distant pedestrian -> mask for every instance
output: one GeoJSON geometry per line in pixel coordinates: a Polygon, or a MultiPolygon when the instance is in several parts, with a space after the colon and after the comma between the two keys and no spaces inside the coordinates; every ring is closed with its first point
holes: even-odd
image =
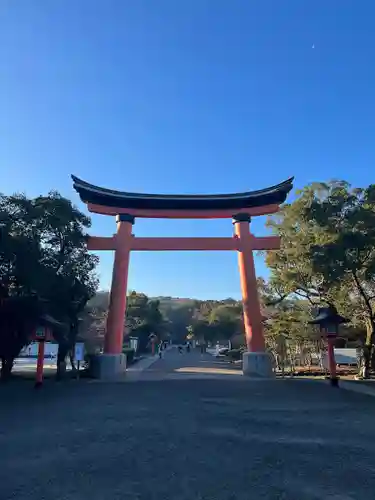
{"type": "Polygon", "coordinates": [[[161,360],[162,356],[163,344],[161,341],[158,346],[158,351],[159,357],[161,360]]]}
{"type": "Polygon", "coordinates": [[[183,350],[182,346],[180,345],[179,344],[178,349],[179,353],[182,354],[183,350]]]}

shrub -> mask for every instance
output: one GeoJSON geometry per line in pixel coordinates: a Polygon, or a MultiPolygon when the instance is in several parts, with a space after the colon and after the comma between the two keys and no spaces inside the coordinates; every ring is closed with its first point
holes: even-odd
{"type": "Polygon", "coordinates": [[[243,349],[232,349],[227,352],[226,355],[230,360],[231,361],[236,361],[241,359],[242,357],[243,349]]]}

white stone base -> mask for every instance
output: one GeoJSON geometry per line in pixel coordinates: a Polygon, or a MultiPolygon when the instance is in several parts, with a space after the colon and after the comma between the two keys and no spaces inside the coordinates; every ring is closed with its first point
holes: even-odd
{"type": "Polygon", "coordinates": [[[122,354],[100,354],[102,355],[93,356],[90,360],[90,366],[89,370],[91,375],[95,378],[109,380],[118,378],[120,375],[124,375],[126,371],[126,355],[122,354]]]}
{"type": "Polygon", "coordinates": [[[266,378],[274,378],[275,374],[272,368],[272,362],[271,358],[269,354],[265,352],[243,352],[243,374],[247,376],[259,377],[266,378]]]}

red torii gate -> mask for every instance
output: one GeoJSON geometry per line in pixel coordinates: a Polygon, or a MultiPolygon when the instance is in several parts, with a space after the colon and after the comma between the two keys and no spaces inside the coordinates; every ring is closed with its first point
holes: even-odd
{"type": "Polygon", "coordinates": [[[279,205],[284,202],[293,185],[293,177],[282,183],[262,190],[243,193],[220,195],[160,195],[129,193],[106,189],[88,183],[72,175],[74,187],[91,212],[105,215],[116,216],[117,228],[116,234],[110,237],[89,237],[88,248],[95,251],[110,250],[115,252],[112,282],[104,348],[104,353],[98,360],[98,376],[103,377],[115,376],[126,368],[122,353],[123,329],[125,314],[129,260],[131,251],[226,250],[237,250],[238,254],[244,317],[244,324],[248,352],[243,355],[243,373],[251,375],[271,376],[271,361],[266,351],[253,255],[253,250],[271,250],[280,248],[280,240],[279,236],[257,237],[250,233],[251,217],[275,213],[279,210],[279,205]],[[136,217],[151,218],[194,218],[198,219],[232,218],[234,226],[234,235],[230,237],[169,237],[153,238],[137,237],[132,234],[132,228],[136,217]]]}

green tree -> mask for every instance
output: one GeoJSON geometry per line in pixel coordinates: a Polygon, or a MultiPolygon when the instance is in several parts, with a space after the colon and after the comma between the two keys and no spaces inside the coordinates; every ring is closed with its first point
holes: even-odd
{"type": "Polygon", "coordinates": [[[313,315],[319,305],[326,303],[335,305],[341,314],[350,318],[352,322],[344,333],[353,340],[353,333],[358,334],[361,327],[367,327],[367,346],[366,369],[367,373],[374,342],[374,317],[373,302],[375,297],[374,276],[374,186],[363,189],[351,189],[349,185],[342,181],[333,181],[329,183],[314,183],[304,188],[293,203],[285,205],[279,214],[268,219],[268,225],[274,233],[280,235],[282,241],[280,251],[267,253],[266,260],[271,272],[270,280],[261,287],[263,297],[270,303],[276,304],[288,300],[297,298],[310,304],[308,314],[313,315]]]}
{"type": "Polygon", "coordinates": [[[169,338],[171,338],[173,342],[180,343],[185,341],[187,333],[187,329],[192,322],[192,319],[196,311],[198,301],[191,299],[186,299],[167,297],[159,297],[158,299],[160,303],[159,307],[165,321],[165,327],[168,333],[169,338]]]}
{"type": "Polygon", "coordinates": [[[242,304],[238,302],[229,304],[227,303],[221,303],[213,308],[209,316],[209,324],[214,329],[217,340],[229,340],[235,336],[243,332],[242,304]]]}
{"type": "Polygon", "coordinates": [[[232,299],[226,299],[222,301],[215,301],[211,300],[203,301],[197,301],[195,305],[195,309],[191,319],[191,323],[188,328],[190,332],[194,335],[194,338],[201,341],[212,342],[223,340],[229,340],[235,336],[243,333],[242,307],[241,303],[232,299]]]}
{"type": "Polygon", "coordinates": [[[127,304],[126,319],[125,334],[138,337],[140,352],[145,351],[149,342],[149,338],[151,334],[155,334],[159,339],[164,337],[166,331],[164,319],[159,307],[159,300],[156,299],[152,300],[145,294],[133,291],[128,295],[127,304]]]}
{"type": "MultiPolygon", "coordinates": [[[[44,311],[53,316],[57,320],[66,324],[66,329],[58,329],[54,332],[59,344],[59,361],[62,363],[75,341],[78,331],[79,318],[88,300],[95,292],[97,285],[97,278],[95,274],[95,268],[98,258],[87,251],[86,240],[87,242],[86,228],[90,227],[90,219],[73,206],[71,202],[52,191],[48,196],[29,199],[22,195],[0,196],[0,212],[1,216],[0,231],[0,288],[2,297],[36,297],[39,302],[44,304],[44,311]]],[[[14,332],[8,339],[15,338],[18,334],[14,332]]],[[[18,349],[12,349],[13,353],[18,349]]]]}
{"type": "Polygon", "coordinates": [[[87,302],[95,293],[98,283],[95,268],[99,259],[87,251],[87,236],[86,229],[92,225],[90,219],[73,206],[70,200],[62,197],[56,192],[51,192],[48,196],[36,198],[33,202],[35,213],[35,225],[40,244],[43,249],[42,264],[42,274],[39,289],[40,296],[47,298],[52,315],[67,325],[67,334],[58,336],[59,345],[58,360],[59,371],[65,368],[64,360],[73,347],[78,334],[79,320],[87,302]]]}
{"type": "Polygon", "coordinates": [[[320,335],[317,328],[307,323],[311,318],[311,307],[308,301],[296,297],[283,300],[270,308],[268,318],[265,322],[265,334],[266,344],[268,348],[272,353],[275,359],[277,367],[283,370],[288,363],[292,368],[298,361],[298,365],[311,364],[312,353],[320,354],[321,346],[320,335]]]}
{"type": "Polygon", "coordinates": [[[31,202],[21,195],[9,197],[0,194],[0,344],[1,376],[2,380],[7,379],[11,372],[15,358],[23,347],[29,342],[30,333],[35,327],[42,312],[42,305],[36,294],[40,265],[41,251],[38,241],[33,238],[33,234],[30,214],[32,207],[31,202]]]}
{"type": "Polygon", "coordinates": [[[327,286],[325,275],[314,269],[311,260],[311,246],[323,244],[327,241],[327,233],[313,221],[303,216],[311,205],[315,193],[319,193],[321,189],[321,184],[313,184],[298,192],[299,196],[293,203],[284,205],[279,213],[269,218],[267,224],[274,234],[281,236],[281,247],[279,251],[266,252],[266,262],[271,271],[271,275],[265,290],[271,301],[281,301],[291,295],[309,301],[312,307],[316,307],[323,299],[332,300],[333,287],[327,286]]]}
{"type": "Polygon", "coordinates": [[[38,324],[44,312],[42,303],[34,296],[13,296],[0,299],[0,350],[1,372],[1,380],[7,380],[11,373],[15,359],[23,347],[29,343],[30,334],[38,324]]]}
{"type": "Polygon", "coordinates": [[[310,206],[306,206],[302,214],[304,220],[308,220],[317,227],[317,231],[324,234],[324,238],[312,245],[309,251],[313,272],[323,277],[327,289],[334,290],[341,289],[346,296],[346,300],[355,304],[357,316],[361,317],[367,329],[364,376],[368,376],[375,338],[375,312],[374,308],[375,294],[375,185],[371,185],[364,189],[351,188],[349,184],[343,181],[336,181],[326,184],[321,184],[319,190],[311,191],[311,201],[310,206]]]}
{"type": "Polygon", "coordinates": [[[0,288],[2,297],[28,295],[36,292],[38,285],[41,268],[42,250],[39,240],[35,232],[34,215],[35,215],[32,201],[21,195],[8,196],[0,195],[0,288]]]}

